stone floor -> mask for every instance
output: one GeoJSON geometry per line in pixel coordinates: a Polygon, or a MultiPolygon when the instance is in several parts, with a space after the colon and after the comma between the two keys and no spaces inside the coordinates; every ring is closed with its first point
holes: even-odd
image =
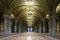
{"type": "Polygon", "coordinates": [[[60,33],[58,36],[57,34],[55,38],[59,39],[60,40],[60,33]]]}
{"type": "Polygon", "coordinates": [[[54,38],[53,38],[49,36],[46,36],[42,34],[33,32],[24,32],[26,33],[21,33],[11,36],[0,39],[1,40],[59,40],[54,38]]]}
{"type": "MultiPolygon", "coordinates": [[[[55,37],[53,37],[60,40],[60,33],[57,33],[55,37]]],[[[44,35],[49,36],[51,36],[47,33],[44,33],[44,35]]]]}
{"type": "Polygon", "coordinates": [[[3,35],[3,33],[0,33],[0,39],[3,38],[8,37],[14,35],[16,34],[14,33],[9,34],[11,35],[3,35]]]}

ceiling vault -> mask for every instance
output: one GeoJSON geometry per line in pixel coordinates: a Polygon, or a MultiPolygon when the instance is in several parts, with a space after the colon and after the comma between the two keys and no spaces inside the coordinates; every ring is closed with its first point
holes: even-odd
{"type": "MultiPolygon", "coordinates": [[[[17,23],[19,22],[19,23],[22,23],[28,26],[35,26],[36,25],[36,26],[39,25],[39,23],[43,22],[45,19],[48,19],[46,17],[47,14],[50,14],[53,6],[57,7],[56,10],[57,10],[57,13],[60,13],[59,9],[60,10],[60,7],[59,4],[60,4],[60,0],[0,0],[0,16],[1,20],[3,15],[4,15],[4,12],[3,11],[7,8],[10,11],[10,14],[13,14],[15,19],[15,18],[17,23]],[[59,8],[58,7],[59,7],[59,8]]],[[[58,14],[59,15],[59,14],[58,14]]],[[[49,17],[48,18],[49,18],[49,17]]]]}

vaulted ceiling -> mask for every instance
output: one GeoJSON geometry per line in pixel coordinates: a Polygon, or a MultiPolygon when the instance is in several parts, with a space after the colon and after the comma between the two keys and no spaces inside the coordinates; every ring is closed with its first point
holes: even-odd
{"type": "Polygon", "coordinates": [[[14,19],[16,19],[16,21],[20,23],[27,24],[28,26],[35,25],[36,24],[37,26],[39,22],[40,23],[46,19],[46,15],[50,13],[51,13],[52,7],[52,6],[56,5],[57,6],[60,1],[60,0],[0,0],[0,18],[2,18],[2,16],[4,13],[5,9],[8,9],[9,10],[9,14],[12,15],[14,15],[14,19]],[[27,5],[27,4],[25,3],[29,1],[31,1],[31,3],[27,5]],[[33,6],[32,4],[33,1],[33,6]],[[30,5],[30,6],[29,7],[29,5],[30,5]]]}

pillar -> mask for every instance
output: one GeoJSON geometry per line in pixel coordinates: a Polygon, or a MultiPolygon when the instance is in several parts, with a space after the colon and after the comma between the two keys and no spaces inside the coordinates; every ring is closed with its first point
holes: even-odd
{"type": "Polygon", "coordinates": [[[43,33],[45,33],[45,22],[43,22],[43,33]]]}
{"type": "Polygon", "coordinates": [[[1,22],[0,24],[0,34],[1,32],[1,22]]]}
{"type": "Polygon", "coordinates": [[[23,32],[27,32],[26,28],[27,28],[24,24],[23,26],[23,32]]]}
{"type": "Polygon", "coordinates": [[[45,27],[45,33],[49,33],[49,20],[47,18],[46,20],[45,24],[46,22],[45,27]]]}
{"type": "Polygon", "coordinates": [[[53,7],[52,12],[52,14],[50,14],[49,21],[49,32],[51,36],[55,36],[56,34],[56,20],[55,15],[56,17],[55,8],[56,7],[53,7]]]}
{"type": "Polygon", "coordinates": [[[19,24],[18,28],[18,32],[21,33],[21,24],[19,24]]]}
{"type": "Polygon", "coordinates": [[[2,35],[3,31],[3,23],[1,21],[0,26],[0,35],[2,35]]]}
{"type": "Polygon", "coordinates": [[[17,32],[17,24],[15,20],[15,23],[14,28],[16,34],[17,32]]]}
{"type": "Polygon", "coordinates": [[[5,8],[4,13],[4,33],[2,34],[7,35],[11,34],[11,29],[10,22],[11,21],[10,18],[9,12],[10,13],[9,9],[5,8]]]}
{"type": "Polygon", "coordinates": [[[59,22],[57,22],[57,30],[56,30],[58,34],[59,32],[59,22]]]}
{"type": "Polygon", "coordinates": [[[11,32],[10,20],[10,19],[9,15],[4,15],[4,35],[9,35],[11,32]]]}
{"type": "Polygon", "coordinates": [[[58,20],[59,25],[58,30],[59,28],[59,34],[60,32],[60,14],[59,17],[59,22],[58,20]]]}
{"type": "Polygon", "coordinates": [[[43,32],[42,31],[42,25],[40,23],[39,28],[39,33],[43,32]]]}
{"type": "Polygon", "coordinates": [[[60,32],[60,20],[59,23],[59,29],[58,27],[59,30],[59,34],[60,32]]]}
{"type": "Polygon", "coordinates": [[[9,32],[11,35],[11,30],[12,22],[9,18],[9,32]]]}

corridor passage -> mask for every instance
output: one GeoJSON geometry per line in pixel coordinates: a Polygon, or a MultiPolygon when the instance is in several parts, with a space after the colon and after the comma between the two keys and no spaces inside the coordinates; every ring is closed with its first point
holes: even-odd
{"type": "Polygon", "coordinates": [[[0,40],[55,40],[60,39],[60,0],[0,0],[0,40]]]}
{"type": "Polygon", "coordinates": [[[39,33],[31,32],[24,32],[26,33],[21,33],[8,37],[1,39],[2,40],[57,40],[57,39],[47,36],[43,35],[39,33]]]}

